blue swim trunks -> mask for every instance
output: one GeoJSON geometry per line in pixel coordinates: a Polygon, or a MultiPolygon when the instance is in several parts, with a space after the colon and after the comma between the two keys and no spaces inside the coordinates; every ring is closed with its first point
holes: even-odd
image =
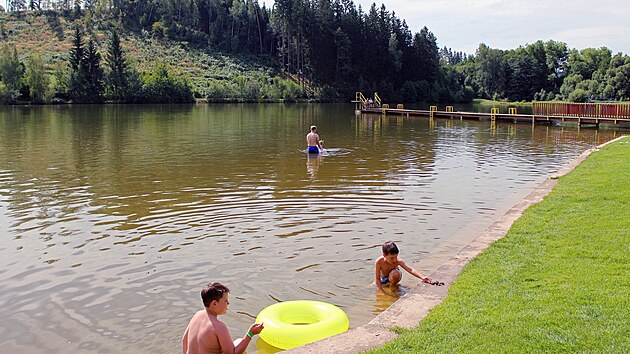
{"type": "MultiPolygon", "coordinates": [[[[388,276],[380,275],[379,274],[381,284],[385,285],[386,284],[390,281],[388,276]]],[[[400,273],[400,270],[398,266],[391,271],[396,270],[401,274],[401,278],[402,277],[402,273],[400,273]]]]}
{"type": "Polygon", "coordinates": [[[316,146],[308,146],[308,148],[307,152],[313,154],[319,154],[319,148],[316,146]]]}

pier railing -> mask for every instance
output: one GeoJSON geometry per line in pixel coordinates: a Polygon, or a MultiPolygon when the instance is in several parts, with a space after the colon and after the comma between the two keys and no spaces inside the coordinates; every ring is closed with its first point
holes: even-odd
{"type": "Polygon", "coordinates": [[[356,105],[356,109],[359,110],[371,108],[381,108],[381,99],[377,92],[374,92],[374,100],[365,97],[362,92],[356,92],[355,95],[355,100],[353,101],[356,105]]]}
{"type": "Polygon", "coordinates": [[[630,103],[578,103],[556,102],[534,102],[532,109],[534,115],[546,116],[573,117],[611,118],[620,119],[630,119],[630,103]]]}
{"type": "Polygon", "coordinates": [[[355,97],[355,101],[352,102],[354,102],[361,105],[361,109],[365,108],[367,106],[366,104],[367,100],[363,94],[361,93],[363,92],[356,92],[355,97]]]}

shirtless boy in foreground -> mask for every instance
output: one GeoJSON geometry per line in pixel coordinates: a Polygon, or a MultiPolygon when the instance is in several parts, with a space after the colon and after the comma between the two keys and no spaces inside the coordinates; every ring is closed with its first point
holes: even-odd
{"type": "Polygon", "coordinates": [[[396,245],[393,241],[389,241],[382,245],[382,249],[383,255],[376,260],[375,265],[375,284],[378,291],[383,291],[382,287],[386,284],[397,285],[402,278],[402,274],[399,268],[400,267],[416,277],[421,279],[426,283],[431,283],[431,278],[423,276],[414,269],[406,264],[402,259],[398,258],[399,251],[396,245]]]}
{"type": "Polygon", "coordinates": [[[194,315],[185,331],[182,340],[183,350],[183,354],[219,354],[223,353],[230,354],[240,354],[245,351],[253,336],[260,333],[263,329],[263,324],[252,324],[243,338],[232,341],[229,331],[226,325],[218,319],[218,315],[226,314],[229,303],[228,297],[229,289],[221,283],[208,283],[201,291],[201,295],[205,309],[199,311],[194,315]]]}

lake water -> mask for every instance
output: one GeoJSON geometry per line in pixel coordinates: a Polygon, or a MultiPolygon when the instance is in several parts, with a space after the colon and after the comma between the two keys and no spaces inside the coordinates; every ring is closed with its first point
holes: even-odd
{"type": "MultiPolygon", "coordinates": [[[[0,107],[0,353],[76,353],[179,352],[182,333],[193,313],[202,308],[199,292],[204,283],[217,280],[231,287],[230,310],[223,318],[236,338],[243,334],[259,311],[277,301],[299,299],[321,300],[341,306],[349,316],[352,328],[366,323],[417,283],[416,279],[405,273],[401,287],[387,296],[377,296],[371,286],[374,262],[384,241],[397,240],[401,258],[428,275],[551,174],[583,151],[620,135],[612,131],[510,124],[491,125],[487,122],[355,115],[353,104],[244,104],[238,105],[0,107]],[[322,156],[310,157],[305,153],[305,136],[311,124],[316,124],[328,150],[322,156]]],[[[249,352],[274,352],[259,340],[250,345],[249,352]]]]}

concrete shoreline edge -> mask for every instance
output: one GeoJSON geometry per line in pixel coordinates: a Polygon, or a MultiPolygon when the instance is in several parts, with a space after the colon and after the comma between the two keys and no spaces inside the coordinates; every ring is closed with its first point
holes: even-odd
{"type": "Polygon", "coordinates": [[[557,179],[569,173],[591,154],[607,145],[622,139],[627,135],[623,135],[615,139],[586,150],[544,181],[535,189],[487,228],[454,256],[435,270],[430,276],[446,284],[439,287],[421,283],[398,300],[368,323],[341,334],[286,351],[291,354],[318,353],[357,353],[381,346],[399,336],[391,330],[392,327],[413,328],[436,306],[440,304],[447,296],[450,285],[468,263],[496,241],[505,236],[513,224],[523,213],[527,208],[542,201],[553,189],[557,184],[557,179]]]}

